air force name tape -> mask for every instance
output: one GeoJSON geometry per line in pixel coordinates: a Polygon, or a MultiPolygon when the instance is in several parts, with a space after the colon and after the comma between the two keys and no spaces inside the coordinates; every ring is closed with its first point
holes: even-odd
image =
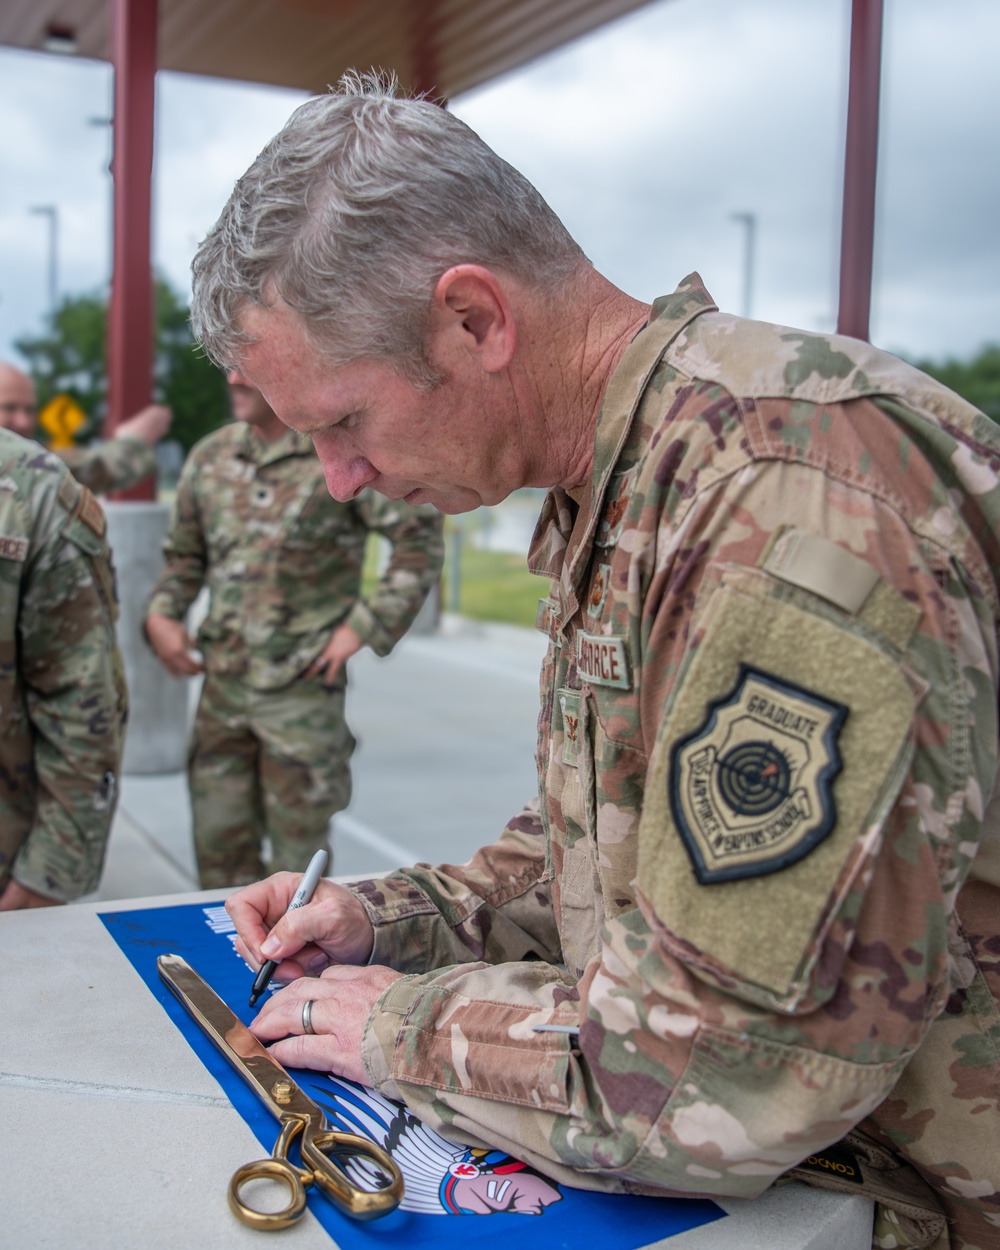
{"type": "Polygon", "coordinates": [[[848,712],[845,706],[745,663],[730,694],[709,704],[703,724],[672,748],[668,786],[671,811],[701,884],[709,884],[768,874],[785,868],[803,858],[831,832],[837,819],[831,784],[843,767],[837,741],[848,712]]]}
{"type": "Polygon", "coordinates": [[[17,562],[23,562],[27,554],[29,545],[27,538],[20,536],[15,536],[0,534],[0,558],[17,562]]]}
{"type": "Polygon", "coordinates": [[[618,636],[595,635],[581,632],[577,636],[577,672],[582,679],[592,684],[627,690],[631,688],[631,677],[625,640],[618,636]]]}

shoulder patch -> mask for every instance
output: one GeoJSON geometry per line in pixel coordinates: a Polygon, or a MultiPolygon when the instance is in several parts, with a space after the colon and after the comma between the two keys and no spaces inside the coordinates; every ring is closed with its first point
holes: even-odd
{"type": "Polygon", "coordinates": [[[66,511],[73,513],[77,506],[82,488],[71,473],[66,472],[60,484],[58,494],[58,501],[66,511]]]}
{"type": "Polygon", "coordinates": [[[830,540],[792,527],[779,536],[763,566],[767,571],[784,581],[821,596],[847,612],[858,613],[880,580],[878,572],[871,564],[830,540]]]}
{"type": "Polygon", "coordinates": [[[89,487],[83,486],[77,510],[78,518],[100,538],[104,537],[107,524],[105,515],[99,502],[89,487]]]}
{"type": "Polygon", "coordinates": [[[707,884],[769,873],[789,866],[810,852],[832,829],[837,815],[830,784],[843,767],[837,741],[848,712],[846,706],[744,663],[737,682],[725,697],[710,704],[700,727],[673,747],[668,792],[673,814],[700,883],[707,884]]]}
{"type": "Polygon", "coordinates": [[[757,570],[740,569],[711,592],[700,618],[701,640],[689,652],[664,711],[648,771],[639,828],[636,889],[653,914],[666,945],[689,959],[695,950],[702,975],[716,978],[761,1002],[786,1008],[807,996],[829,923],[878,846],[883,822],[905,778],[913,747],[911,728],[925,688],[895,653],[838,610],[757,570]]]}

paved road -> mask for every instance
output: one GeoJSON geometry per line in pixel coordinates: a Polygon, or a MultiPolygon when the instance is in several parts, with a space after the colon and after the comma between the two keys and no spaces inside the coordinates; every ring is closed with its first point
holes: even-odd
{"type": "MultiPolygon", "coordinates": [[[[536,631],[481,624],[446,615],[439,634],[406,638],[386,660],[364,651],[351,661],[347,717],[359,742],[353,765],[354,793],[350,807],[333,821],[334,873],[353,874],[384,870],[415,861],[462,862],[477,848],[495,838],[507,820],[537,789],[533,756],[537,713],[537,675],[546,642],[536,631]]],[[[91,898],[117,899],[191,890],[196,885],[185,779],[181,773],[156,776],[126,775],[100,890],[91,898]]]]}

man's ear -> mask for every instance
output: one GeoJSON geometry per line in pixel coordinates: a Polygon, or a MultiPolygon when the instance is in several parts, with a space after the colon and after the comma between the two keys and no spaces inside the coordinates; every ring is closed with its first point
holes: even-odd
{"type": "Polygon", "coordinates": [[[459,351],[476,356],[485,372],[500,372],[510,364],[516,347],[517,336],[514,312],[502,282],[494,272],[482,266],[463,264],[448,269],[437,282],[433,296],[433,323],[438,349],[446,354],[459,351]]]}

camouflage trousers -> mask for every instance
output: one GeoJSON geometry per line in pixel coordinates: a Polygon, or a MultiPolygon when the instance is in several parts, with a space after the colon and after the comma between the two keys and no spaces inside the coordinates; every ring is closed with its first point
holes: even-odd
{"type": "Polygon", "coordinates": [[[255,691],[236,678],[208,676],[204,682],[188,757],[188,771],[195,849],[202,888],[249,884],[276,870],[302,871],[315,851],[327,846],[329,817],[347,806],[351,793],[349,761],[356,743],[344,720],[345,690],[342,685],[332,689],[305,678],[277,691],[255,691]],[[272,850],[266,867],[260,855],[266,838],[272,850]]]}

